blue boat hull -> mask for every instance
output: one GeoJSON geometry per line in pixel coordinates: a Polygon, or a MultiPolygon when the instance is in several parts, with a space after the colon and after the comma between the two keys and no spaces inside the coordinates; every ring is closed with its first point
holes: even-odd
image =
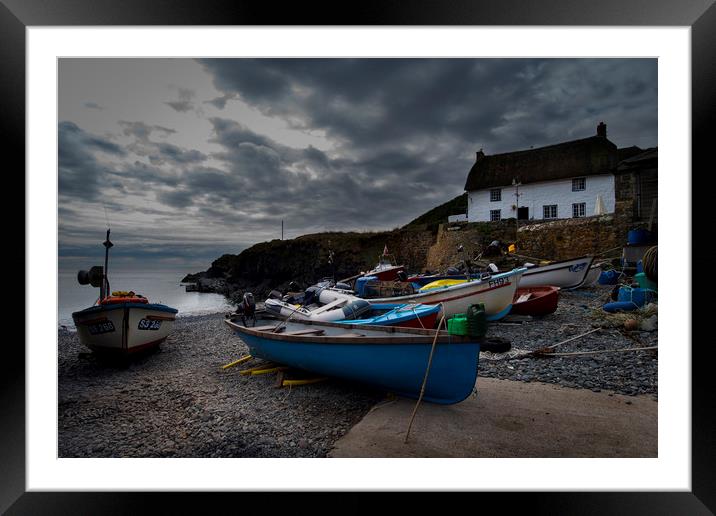
{"type": "MultiPolygon", "coordinates": [[[[249,348],[250,354],[267,360],[328,376],[338,377],[378,387],[405,397],[418,398],[430,354],[431,343],[414,344],[397,342],[393,344],[355,343],[329,343],[277,340],[248,334],[236,331],[249,348]]],[[[454,404],[462,401],[473,392],[476,382],[480,347],[478,342],[440,342],[436,345],[423,399],[437,404],[454,404]]]]}

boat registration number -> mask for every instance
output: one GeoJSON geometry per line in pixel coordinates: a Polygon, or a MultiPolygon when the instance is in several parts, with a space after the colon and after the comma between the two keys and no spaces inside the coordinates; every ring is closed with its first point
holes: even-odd
{"type": "Polygon", "coordinates": [[[138,324],[138,330],[158,330],[161,326],[162,321],[158,320],[141,319],[138,324]]]}
{"type": "Polygon", "coordinates": [[[489,288],[494,288],[502,286],[509,284],[509,280],[506,278],[495,278],[497,279],[493,279],[489,280],[488,284],[489,288]]]}
{"type": "Polygon", "coordinates": [[[100,323],[88,325],[88,330],[91,335],[97,335],[116,331],[112,321],[105,321],[100,323]]]}
{"type": "Polygon", "coordinates": [[[582,270],[586,267],[587,263],[585,262],[581,262],[583,263],[576,264],[569,267],[568,270],[571,272],[578,272],[582,270]]]}

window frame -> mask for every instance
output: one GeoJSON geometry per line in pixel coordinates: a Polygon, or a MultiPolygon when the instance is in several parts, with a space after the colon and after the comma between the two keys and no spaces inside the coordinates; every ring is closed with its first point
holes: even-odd
{"type": "Polygon", "coordinates": [[[573,178],[572,181],[572,192],[586,191],[586,177],[579,177],[577,178],[573,178]],[[581,181],[582,188],[575,188],[575,182],[577,181],[581,181]]]}
{"type": "Polygon", "coordinates": [[[490,200],[490,202],[501,202],[501,196],[502,188],[494,188],[489,190],[490,200]],[[496,197],[498,198],[493,198],[493,194],[497,193],[496,197]]]}
{"type": "Polygon", "coordinates": [[[558,218],[558,205],[556,204],[553,204],[549,205],[543,205],[543,219],[546,220],[553,220],[558,218]],[[554,208],[554,216],[547,216],[547,211],[545,211],[549,208],[551,212],[551,208],[554,208]]]}
{"type": "Polygon", "coordinates": [[[572,218],[582,218],[586,217],[586,202],[582,202],[578,203],[572,203],[572,218]],[[575,209],[577,209],[577,213],[575,216],[575,209]],[[581,214],[579,213],[581,210],[581,214]]]}
{"type": "Polygon", "coordinates": [[[501,209],[496,209],[494,210],[490,210],[490,222],[498,221],[502,221],[501,214],[501,209]],[[497,217],[498,218],[493,218],[493,217],[496,213],[497,217]]]}

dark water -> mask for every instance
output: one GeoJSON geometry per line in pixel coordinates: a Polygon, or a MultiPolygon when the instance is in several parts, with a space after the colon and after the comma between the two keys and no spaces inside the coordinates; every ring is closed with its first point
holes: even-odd
{"type": "MultiPolygon", "coordinates": [[[[148,298],[151,303],[161,303],[179,310],[178,316],[195,315],[227,311],[233,308],[222,295],[208,293],[186,292],[184,285],[180,284],[180,280],[184,277],[185,272],[179,272],[153,271],[149,272],[135,271],[116,271],[110,273],[110,291],[133,291],[148,298]]],[[[58,279],[58,290],[59,324],[74,329],[71,313],[94,305],[99,295],[99,289],[86,285],[80,285],[77,281],[77,271],[60,271],[58,279]]]]}

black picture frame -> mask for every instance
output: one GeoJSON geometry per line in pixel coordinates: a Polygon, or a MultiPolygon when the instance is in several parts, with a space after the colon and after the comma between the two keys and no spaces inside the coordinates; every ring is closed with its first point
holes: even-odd
{"type": "MultiPolygon", "coordinates": [[[[536,3],[517,0],[478,2],[468,0],[400,2],[396,0],[364,1],[338,13],[334,5],[288,3],[278,6],[265,2],[206,0],[200,2],[184,0],[0,0],[0,98],[4,156],[12,158],[6,169],[6,196],[25,198],[24,174],[17,172],[25,169],[25,28],[29,26],[75,25],[452,25],[690,26],[692,39],[692,179],[697,169],[702,175],[714,167],[707,161],[716,92],[716,9],[712,0],[651,1],[633,0],[553,0],[536,3]]],[[[664,344],[692,348],[692,492],[510,493],[478,493],[481,505],[490,499],[503,506],[509,499],[509,509],[534,513],[621,514],[711,514],[716,508],[716,455],[715,390],[709,385],[713,337],[697,342],[696,325],[703,328],[714,302],[696,298],[698,289],[694,287],[692,327],[684,320],[684,341],[664,344]]],[[[147,512],[159,501],[163,513],[192,513],[186,493],[81,493],[25,492],[25,350],[9,337],[14,328],[8,328],[0,369],[0,511],[10,514],[129,514],[147,512]]],[[[198,493],[202,513],[248,510],[247,504],[284,503],[276,494],[247,497],[245,493],[229,494],[198,493]],[[242,507],[231,506],[237,497],[241,497],[242,507]]],[[[33,274],[26,266],[25,231],[13,216],[6,226],[15,233],[5,237],[16,246],[6,267],[12,271],[10,282],[19,283],[18,270],[33,274]]],[[[699,220],[704,220],[708,189],[692,189],[692,240],[706,234],[697,229],[699,220]]],[[[351,492],[340,502],[352,510],[375,510],[372,502],[351,492]]],[[[693,253],[692,270],[708,270],[711,260],[707,255],[693,253]]],[[[14,307],[25,303],[24,285],[12,285],[14,307]]],[[[319,500],[309,501],[316,493],[301,493],[299,504],[316,508],[319,500]]],[[[454,506],[475,502],[452,499],[454,506]]],[[[421,503],[422,497],[415,494],[414,501],[421,503]]]]}

